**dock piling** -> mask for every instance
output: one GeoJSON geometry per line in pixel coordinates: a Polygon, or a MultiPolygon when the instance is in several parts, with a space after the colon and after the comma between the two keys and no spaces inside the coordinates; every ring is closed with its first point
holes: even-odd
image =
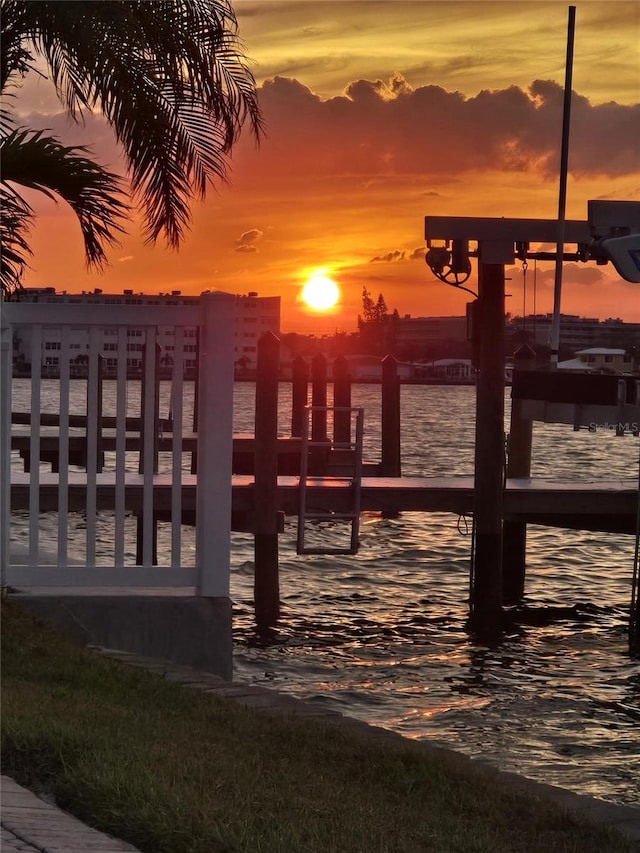
{"type": "Polygon", "coordinates": [[[478,266],[479,294],[478,303],[480,338],[476,406],[475,471],[474,500],[475,548],[470,600],[470,625],[478,634],[491,635],[500,631],[502,623],[502,561],[504,462],[504,266],[500,263],[485,263],[481,258],[478,266]]]}
{"type": "MultiPolygon", "coordinates": [[[[526,522],[505,520],[503,528],[503,599],[505,604],[510,605],[517,604],[524,597],[526,566],[526,522]]],[[[517,398],[512,398],[511,417],[507,459],[507,478],[529,478],[531,470],[532,438],[532,421],[522,415],[523,401],[517,398]]],[[[532,348],[525,344],[514,353],[514,371],[534,370],[536,362],[536,354],[532,348]]]]}
{"type": "Polygon", "coordinates": [[[348,363],[344,356],[339,356],[334,360],[332,369],[334,388],[334,426],[333,435],[335,444],[342,444],[349,445],[351,441],[351,415],[349,411],[340,411],[340,409],[349,409],[351,405],[351,380],[348,363]]]}
{"type": "Polygon", "coordinates": [[[308,367],[306,362],[301,356],[297,356],[292,363],[292,409],[291,432],[292,437],[301,438],[305,422],[305,408],[308,402],[308,367]]]}
{"type": "Polygon", "coordinates": [[[382,425],[382,434],[381,441],[382,445],[381,476],[390,477],[401,477],[400,404],[400,386],[397,361],[392,355],[387,355],[382,361],[381,415],[382,425]]]}

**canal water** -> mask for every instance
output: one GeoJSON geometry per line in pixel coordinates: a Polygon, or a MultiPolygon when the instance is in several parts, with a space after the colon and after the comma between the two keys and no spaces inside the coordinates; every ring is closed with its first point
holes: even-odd
{"type": "MultiPolygon", "coordinates": [[[[529,527],[526,601],[532,616],[491,647],[474,642],[466,630],[471,520],[447,514],[404,513],[390,519],[371,513],[361,517],[361,547],[358,556],[296,556],[294,520],[288,520],[280,542],[282,618],[269,638],[257,636],[253,620],[253,541],[250,535],[233,534],[232,571],[236,678],[321,702],[331,708],[414,738],[426,739],[535,779],[619,803],[640,804],[640,663],[628,655],[627,632],[635,537],[529,527]]],[[[402,385],[402,474],[422,476],[472,475],[473,469],[475,388],[402,385]]],[[[617,437],[607,429],[574,432],[570,426],[535,424],[532,475],[552,479],[589,480],[638,477],[639,440],[631,436],[617,437]]],[[[365,459],[380,458],[380,387],[361,384],[353,388],[353,405],[365,407],[365,459]]],[[[234,424],[236,431],[253,431],[254,386],[250,383],[236,384],[234,424]]],[[[281,433],[290,429],[290,385],[281,385],[281,433]]],[[[14,408],[22,408],[24,393],[15,382],[14,408]]],[[[339,534],[328,525],[321,533],[329,545],[339,534]]],[[[189,530],[185,530],[185,548],[194,547],[189,530]]],[[[16,518],[16,535],[20,536],[23,520],[16,518]]]]}

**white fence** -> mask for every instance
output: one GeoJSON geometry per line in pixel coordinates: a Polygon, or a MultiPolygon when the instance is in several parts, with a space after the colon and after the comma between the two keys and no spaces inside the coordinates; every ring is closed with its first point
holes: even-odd
{"type": "Polygon", "coordinates": [[[39,586],[187,586],[204,596],[229,596],[234,332],[235,297],[225,293],[203,294],[199,305],[156,306],[1,303],[0,402],[0,556],[4,584],[20,588],[39,586]],[[127,329],[144,326],[146,354],[155,353],[159,326],[173,328],[175,341],[171,378],[172,434],[163,473],[156,470],[158,433],[157,358],[145,356],[140,384],[127,381],[127,329]],[[30,470],[23,472],[12,444],[12,365],[14,335],[26,327],[29,331],[32,371],[30,383],[27,449],[30,470]],[[186,473],[184,448],[187,386],[183,368],[183,338],[186,327],[199,329],[197,433],[197,473],[186,473]],[[103,399],[99,353],[104,328],[117,339],[114,412],[111,420],[109,465],[102,467],[103,399]],[[43,424],[43,389],[50,391],[52,380],[42,380],[40,371],[43,330],[59,329],[59,376],[56,380],[58,422],[53,430],[43,424]],[[19,494],[28,513],[28,546],[26,560],[16,560],[10,541],[19,494]],[[73,379],[70,374],[70,341],[79,328],[89,330],[85,380],[73,379]],[[184,555],[182,524],[187,492],[195,512],[195,555],[184,555]],[[161,491],[165,525],[171,526],[160,565],[155,565],[155,533],[161,491]],[[57,544],[53,561],[44,559],[50,543],[42,541],[42,523],[54,517],[57,521],[57,544]],[[139,429],[135,435],[127,429],[132,385],[140,385],[139,429]],[[41,462],[43,443],[50,440],[57,435],[55,474],[41,462]],[[72,386],[76,399],[79,382],[82,387],[84,419],[80,431],[70,405],[72,386]],[[137,554],[133,560],[126,536],[134,513],[137,518],[137,554]],[[84,448],[82,469],[70,452],[80,433],[84,448]],[[134,472],[129,461],[131,443],[137,448],[138,464],[134,472]],[[114,542],[105,563],[103,542],[114,542]],[[95,557],[98,538],[101,544],[100,560],[95,557]],[[83,536],[83,548],[78,548],[77,536],[83,536]]]}

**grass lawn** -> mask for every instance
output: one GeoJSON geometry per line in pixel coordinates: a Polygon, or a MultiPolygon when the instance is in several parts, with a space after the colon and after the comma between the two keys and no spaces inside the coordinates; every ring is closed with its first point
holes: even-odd
{"type": "Polygon", "coordinates": [[[2,717],[3,772],[33,790],[54,795],[59,805],[93,826],[133,843],[146,853],[212,853],[238,851],[273,853],[414,853],[516,853],[613,853],[632,849],[623,838],[566,815],[545,802],[511,791],[494,771],[427,751],[414,742],[373,737],[337,724],[272,716],[244,709],[234,703],[169,682],[158,676],[112,661],[67,642],[11,604],[2,603],[3,712],[2,717]]]}

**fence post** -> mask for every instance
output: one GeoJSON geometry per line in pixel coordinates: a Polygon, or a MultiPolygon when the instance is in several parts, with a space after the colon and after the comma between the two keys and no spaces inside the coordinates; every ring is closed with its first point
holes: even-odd
{"type": "MultiPolygon", "coordinates": [[[[348,363],[344,356],[340,356],[333,362],[333,372],[334,394],[333,404],[335,409],[344,408],[349,409],[351,405],[351,380],[348,363]]],[[[351,413],[347,411],[334,411],[334,443],[350,444],[351,440],[351,413]]]]}
{"type": "Polygon", "coordinates": [[[9,545],[10,541],[11,467],[11,411],[12,351],[13,335],[12,328],[4,316],[6,307],[1,305],[0,320],[0,585],[5,586],[5,573],[9,564],[10,556],[9,545]]]}
{"type": "Polygon", "coordinates": [[[230,571],[232,484],[234,350],[235,296],[222,293],[204,293],[201,298],[201,314],[199,344],[199,404],[197,428],[198,440],[196,516],[196,555],[198,571],[197,594],[203,597],[228,597],[230,589],[230,571]]]}
{"type": "Polygon", "coordinates": [[[103,471],[105,458],[103,439],[103,389],[104,379],[105,361],[103,356],[99,353],[98,358],[98,370],[97,381],[98,385],[97,394],[97,462],[96,471],[99,473],[103,471]]]}
{"type": "Polygon", "coordinates": [[[196,352],[194,378],[193,407],[192,429],[196,437],[195,445],[191,455],[191,473],[194,474],[197,472],[197,430],[199,411],[199,394],[200,354],[200,327],[196,331],[196,352]]]}
{"type": "Polygon", "coordinates": [[[302,437],[305,420],[305,415],[304,410],[308,401],[308,365],[300,355],[294,359],[292,366],[292,409],[291,432],[292,437],[302,437]]]}
{"type": "Polygon", "coordinates": [[[254,601],[256,620],[259,627],[271,627],[279,617],[280,596],[279,587],[278,527],[278,506],[277,483],[278,459],[277,455],[278,389],[280,341],[272,332],[267,332],[258,341],[255,408],[254,509],[254,601]]]}
{"type": "MultiPolygon", "coordinates": [[[[515,604],[522,599],[525,589],[526,559],[526,532],[527,526],[525,522],[505,520],[503,527],[503,599],[505,604],[515,604]]],[[[532,421],[521,416],[523,401],[519,399],[512,399],[510,429],[508,444],[507,469],[506,473],[508,478],[530,478],[532,445],[532,421]]],[[[525,343],[514,353],[514,371],[531,370],[535,368],[536,354],[532,348],[525,343]]]]}
{"type": "Polygon", "coordinates": [[[393,477],[401,477],[400,408],[400,388],[397,361],[393,356],[387,355],[382,361],[382,449],[381,472],[382,476],[393,477]]]}

